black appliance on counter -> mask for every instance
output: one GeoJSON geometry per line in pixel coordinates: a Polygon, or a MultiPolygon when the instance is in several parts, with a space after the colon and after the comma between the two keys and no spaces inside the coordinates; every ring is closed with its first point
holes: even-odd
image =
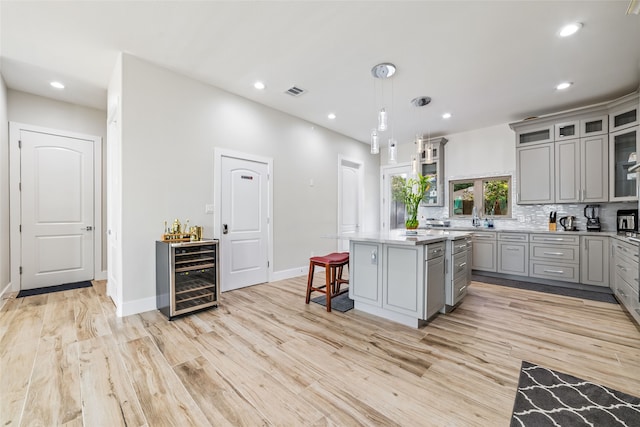
{"type": "Polygon", "coordinates": [[[638,209],[631,209],[627,210],[617,210],[617,233],[638,233],[638,209]]]}
{"type": "Polygon", "coordinates": [[[587,219],[586,223],[586,227],[587,231],[593,231],[597,232],[601,231],[601,226],[599,218],[599,204],[593,205],[586,205],[584,209],[584,215],[587,219]]]}

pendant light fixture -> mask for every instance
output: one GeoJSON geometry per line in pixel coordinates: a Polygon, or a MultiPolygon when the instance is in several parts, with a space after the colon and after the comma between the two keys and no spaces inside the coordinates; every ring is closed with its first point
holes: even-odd
{"type": "MultiPolygon", "coordinates": [[[[374,78],[382,80],[381,91],[381,104],[379,109],[376,102],[377,120],[377,126],[376,131],[379,132],[384,132],[389,129],[389,116],[386,106],[385,108],[384,91],[384,80],[392,77],[396,71],[395,65],[391,63],[381,63],[376,65],[371,69],[371,73],[374,78]]],[[[377,148],[374,153],[374,134],[372,130],[371,141],[372,146],[371,151],[373,155],[379,152],[377,148]]],[[[374,79],[374,99],[375,97],[375,81],[374,79]]],[[[391,92],[391,96],[393,99],[393,86],[391,92]]],[[[379,135],[376,132],[376,137],[379,135]]]]}
{"type": "Polygon", "coordinates": [[[371,154],[378,154],[379,152],[379,138],[378,134],[377,129],[373,128],[371,132],[371,154]]]}
{"type": "MultiPolygon", "coordinates": [[[[423,134],[417,133],[415,142],[416,144],[416,153],[422,157],[423,150],[425,155],[424,158],[424,163],[431,164],[434,162],[433,155],[433,145],[428,135],[426,141],[423,134]]],[[[413,99],[411,102],[416,108],[420,108],[429,105],[432,101],[431,97],[425,96],[421,96],[413,99]]]]}
{"type": "Polygon", "coordinates": [[[388,152],[388,162],[389,164],[393,164],[397,163],[397,142],[392,138],[389,139],[388,152]]]}

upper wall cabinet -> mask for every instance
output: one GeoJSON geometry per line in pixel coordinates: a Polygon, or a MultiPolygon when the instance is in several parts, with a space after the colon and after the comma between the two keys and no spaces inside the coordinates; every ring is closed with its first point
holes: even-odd
{"type": "Polygon", "coordinates": [[[429,140],[432,147],[431,159],[429,159],[426,151],[428,144],[425,144],[425,149],[422,154],[422,175],[427,176],[430,184],[430,188],[423,199],[422,204],[429,206],[443,206],[444,202],[444,146],[448,140],[445,138],[441,137],[429,140]]]}
{"type": "Polygon", "coordinates": [[[558,123],[554,125],[555,133],[555,141],[565,140],[570,139],[574,139],[579,137],[580,125],[580,120],[573,120],[566,122],[558,123]]]}
{"type": "Polygon", "coordinates": [[[509,124],[516,134],[516,171],[518,192],[517,204],[597,202],[616,201],[634,201],[638,199],[636,184],[636,173],[628,173],[628,168],[636,163],[638,147],[637,140],[640,107],[639,94],[635,92],[619,99],[609,102],[526,120],[509,124]]]}
{"type": "Polygon", "coordinates": [[[639,108],[638,101],[638,95],[627,100],[625,97],[623,102],[618,103],[610,109],[609,116],[609,131],[613,132],[635,126],[639,124],[638,109],[639,108]]]}
{"type": "Polygon", "coordinates": [[[606,135],[608,132],[608,114],[602,114],[597,116],[580,119],[580,137],[587,137],[601,135],[606,135]]]}
{"type": "Polygon", "coordinates": [[[544,124],[538,123],[527,126],[526,124],[516,129],[516,146],[527,146],[537,144],[552,142],[554,141],[554,124],[544,124]]]}

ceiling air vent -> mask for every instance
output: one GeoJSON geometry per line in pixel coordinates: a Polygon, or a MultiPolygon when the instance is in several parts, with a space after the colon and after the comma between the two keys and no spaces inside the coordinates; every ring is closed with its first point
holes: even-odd
{"type": "Polygon", "coordinates": [[[299,88],[295,86],[292,86],[292,87],[286,90],[285,93],[289,94],[289,95],[297,97],[298,96],[306,92],[304,89],[299,88]]]}

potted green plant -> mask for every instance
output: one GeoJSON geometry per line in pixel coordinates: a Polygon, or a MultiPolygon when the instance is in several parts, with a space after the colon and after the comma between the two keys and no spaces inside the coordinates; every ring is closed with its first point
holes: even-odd
{"type": "Polygon", "coordinates": [[[406,215],[405,225],[407,229],[416,229],[419,224],[417,217],[418,210],[420,203],[429,189],[431,187],[427,176],[420,175],[416,178],[402,179],[403,185],[396,187],[394,194],[397,199],[405,203],[406,215]]]}

